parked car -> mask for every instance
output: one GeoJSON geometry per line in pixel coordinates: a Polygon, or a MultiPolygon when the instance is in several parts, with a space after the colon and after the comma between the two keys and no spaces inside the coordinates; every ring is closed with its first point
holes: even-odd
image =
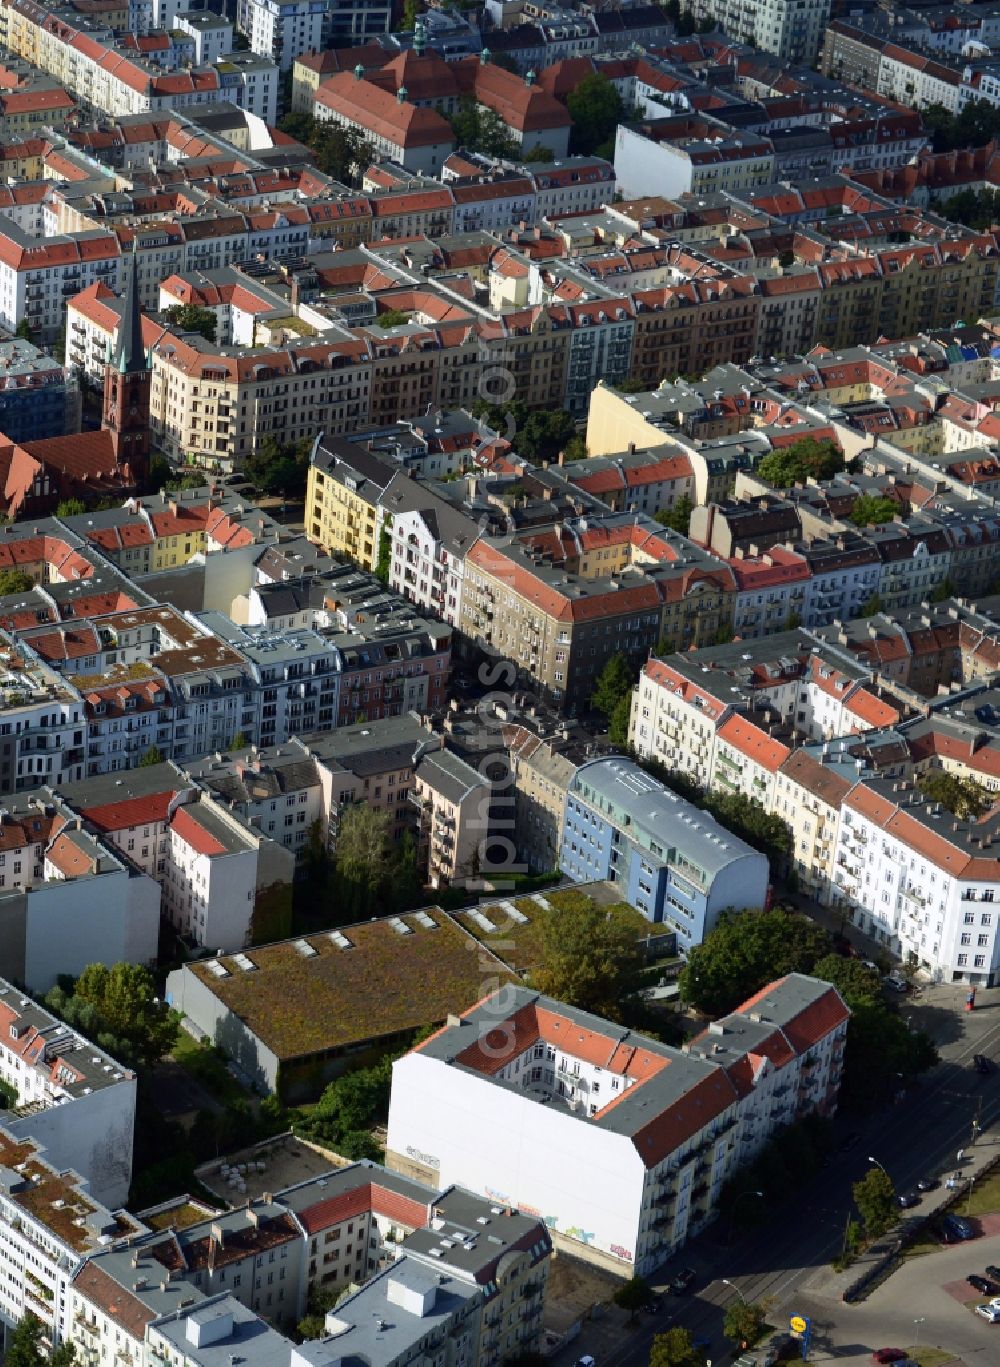
{"type": "Polygon", "coordinates": [[[950,1213],[942,1217],[941,1228],[945,1240],[949,1242],[970,1240],[976,1237],[976,1231],[971,1222],[963,1217],[950,1213]]]}
{"type": "Polygon", "coordinates": [[[920,1199],[920,1195],[918,1191],[909,1191],[911,1192],[900,1193],[896,1199],[899,1206],[904,1209],[909,1209],[919,1204],[920,1199]]]}
{"type": "Polygon", "coordinates": [[[975,1312],[991,1323],[995,1323],[1000,1322],[1000,1308],[991,1304],[980,1304],[975,1307],[975,1312]]]}
{"type": "Polygon", "coordinates": [[[696,1272],[690,1268],[684,1268],[677,1273],[672,1279],[669,1284],[669,1290],[676,1295],[684,1294],[690,1288],[696,1277],[696,1272]]]}
{"type": "Polygon", "coordinates": [[[940,1185],[940,1180],[933,1177],[927,1177],[917,1181],[916,1186],[917,1190],[923,1193],[929,1192],[937,1189],[940,1185]]]}
{"type": "Polygon", "coordinates": [[[976,1071],[981,1074],[986,1075],[993,1073],[997,1066],[993,1060],[987,1056],[982,1054],[975,1054],[973,1060],[973,1064],[976,1071]]]}
{"type": "Polygon", "coordinates": [[[893,1364],[902,1362],[907,1359],[907,1355],[906,1351],[899,1348],[888,1347],[875,1350],[872,1354],[872,1361],[877,1364],[893,1364]]]}
{"type": "Polygon", "coordinates": [[[883,977],[883,984],[892,991],[903,994],[909,991],[909,985],[906,979],[900,973],[892,972],[883,977]]]}
{"type": "Polygon", "coordinates": [[[995,1283],[984,1277],[978,1274],[970,1274],[966,1279],[967,1283],[982,1294],[991,1296],[1000,1289],[995,1283]]]}
{"type": "Polygon", "coordinates": [[[1000,1281],[1000,1267],[994,1264],[988,1264],[984,1270],[986,1275],[992,1279],[1000,1281]]]}
{"type": "Polygon", "coordinates": [[[778,1364],[800,1356],[802,1344],[800,1340],[788,1332],[783,1332],[775,1335],[769,1342],[765,1350],[763,1361],[763,1367],[774,1367],[778,1364]]]}

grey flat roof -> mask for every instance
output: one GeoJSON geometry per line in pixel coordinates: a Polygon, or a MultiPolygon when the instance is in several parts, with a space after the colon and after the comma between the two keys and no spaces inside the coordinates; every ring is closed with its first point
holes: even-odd
{"type": "Polygon", "coordinates": [[[358,1359],[369,1364],[392,1362],[408,1355],[420,1340],[463,1310],[467,1311],[484,1295],[480,1287],[426,1266],[421,1262],[404,1255],[351,1296],[339,1304],[327,1317],[327,1328],[333,1330],[332,1338],[324,1341],[338,1357],[358,1359]],[[425,1315],[417,1315],[389,1298],[394,1283],[433,1297],[433,1304],[425,1315]]]}

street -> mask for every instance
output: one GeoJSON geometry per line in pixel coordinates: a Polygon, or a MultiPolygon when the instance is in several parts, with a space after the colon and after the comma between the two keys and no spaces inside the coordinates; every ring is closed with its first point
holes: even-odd
{"type": "MultiPolygon", "coordinates": [[[[580,1337],[557,1356],[562,1367],[585,1353],[593,1353],[600,1367],[637,1367],[646,1363],[654,1334],[677,1322],[711,1343],[709,1356],[716,1367],[730,1358],[731,1346],[721,1334],[725,1306],[738,1292],[748,1300],[773,1299],[769,1322],[783,1328],[790,1313],[813,1313],[822,1330],[812,1359],[870,1360],[871,1348],[897,1340],[878,1334],[878,1298],[893,1295],[895,1276],[868,1302],[854,1308],[822,1294],[823,1270],[840,1251],[851,1206],[851,1184],[866,1174],[870,1154],[886,1167],[898,1191],[908,1190],[924,1175],[949,1175],[955,1168],[958,1149],[969,1150],[975,1119],[980,1127],[979,1149],[998,1141],[991,1129],[1000,1114],[1000,1073],[982,1077],[970,1066],[974,1053],[1000,1056],[1000,989],[981,993],[975,1013],[960,1010],[966,992],[962,988],[941,985],[927,988],[902,1009],[914,1029],[925,1028],[937,1042],[943,1062],[901,1101],[880,1111],[866,1124],[864,1117],[841,1117],[837,1132],[861,1131],[861,1140],[847,1153],[836,1152],[820,1176],[778,1208],[774,1220],[726,1245],[727,1221],[718,1222],[663,1267],[655,1283],[658,1290],[678,1266],[691,1265],[700,1275],[687,1298],[666,1297],[662,1312],[641,1316],[631,1329],[605,1321],[584,1324],[580,1337]]],[[[924,1340],[974,1352],[981,1341],[1000,1362],[1000,1326],[991,1326],[967,1313],[955,1342],[947,1341],[949,1325],[942,1325],[936,1339],[932,1311],[919,1301],[909,1320],[924,1313],[924,1340]]],[[[961,1274],[980,1268],[981,1240],[961,1274]]],[[[911,1307],[892,1317],[903,1326],[911,1307]]]]}

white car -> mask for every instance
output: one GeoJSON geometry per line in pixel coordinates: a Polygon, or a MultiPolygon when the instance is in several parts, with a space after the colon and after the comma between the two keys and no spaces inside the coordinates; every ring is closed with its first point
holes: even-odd
{"type": "Polygon", "coordinates": [[[1000,1322],[1000,1305],[993,1303],[985,1303],[975,1306],[976,1313],[991,1323],[995,1323],[1000,1322]]]}

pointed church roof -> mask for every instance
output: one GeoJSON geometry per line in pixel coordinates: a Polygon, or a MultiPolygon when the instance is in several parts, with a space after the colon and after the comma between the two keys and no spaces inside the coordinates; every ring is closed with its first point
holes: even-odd
{"type": "Polygon", "coordinates": [[[128,374],[147,370],[148,360],[142,339],[142,314],[139,299],[137,277],[137,258],[134,243],[131,258],[126,268],[125,292],[115,360],[115,366],[121,374],[128,374]]]}

